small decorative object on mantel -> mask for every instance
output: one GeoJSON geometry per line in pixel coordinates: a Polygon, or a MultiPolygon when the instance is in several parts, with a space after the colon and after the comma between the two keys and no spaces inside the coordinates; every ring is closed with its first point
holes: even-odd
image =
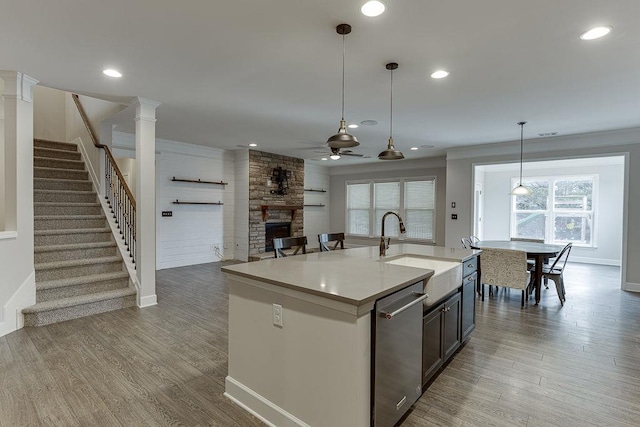
{"type": "Polygon", "coordinates": [[[282,195],[286,195],[288,192],[288,179],[292,177],[292,172],[281,167],[273,168],[272,174],[271,181],[277,184],[277,189],[271,190],[270,191],[271,194],[282,195]]]}
{"type": "Polygon", "coordinates": [[[217,202],[205,202],[185,201],[179,201],[177,198],[176,200],[171,203],[174,204],[183,204],[202,205],[223,205],[223,203],[219,201],[217,202]]]}
{"type": "Polygon", "coordinates": [[[228,183],[221,181],[218,182],[214,181],[207,181],[199,179],[185,179],[177,178],[174,176],[171,180],[171,181],[178,182],[186,182],[193,183],[210,184],[221,185],[225,186],[229,184],[228,183]]]}

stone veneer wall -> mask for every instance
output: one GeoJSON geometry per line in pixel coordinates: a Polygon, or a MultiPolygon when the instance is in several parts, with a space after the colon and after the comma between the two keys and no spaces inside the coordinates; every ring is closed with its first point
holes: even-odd
{"type": "MultiPolygon", "coordinates": [[[[257,255],[265,252],[265,223],[262,219],[261,205],[304,205],[304,160],[280,155],[250,150],[249,155],[249,255],[257,255]],[[289,186],[288,194],[284,195],[271,194],[270,190],[278,188],[274,182],[271,187],[267,187],[267,180],[272,177],[273,168],[281,167],[292,172],[292,175],[288,182],[289,186]]],[[[267,222],[291,222],[291,211],[269,209],[267,222]]],[[[303,236],[303,209],[298,209],[295,220],[291,223],[291,235],[295,237],[303,236]]]]}

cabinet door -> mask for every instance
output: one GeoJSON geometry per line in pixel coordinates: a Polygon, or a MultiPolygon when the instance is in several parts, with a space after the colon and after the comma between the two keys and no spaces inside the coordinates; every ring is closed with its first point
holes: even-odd
{"type": "Polygon", "coordinates": [[[423,360],[422,369],[422,383],[423,387],[427,383],[443,364],[442,331],[443,315],[444,305],[435,308],[423,318],[423,352],[422,356],[423,360]]]}
{"type": "Polygon", "coordinates": [[[476,306],[475,302],[476,298],[477,274],[473,273],[463,279],[462,291],[461,324],[461,341],[464,342],[475,328],[476,314],[476,306]]]}
{"type": "Polygon", "coordinates": [[[444,304],[443,319],[442,340],[443,350],[444,352],[443,359],[446,360],[458,349],[461,343],[461,326],[460,322],[461,318],[461,298],[459,292],[448,299],[444,304]]]}

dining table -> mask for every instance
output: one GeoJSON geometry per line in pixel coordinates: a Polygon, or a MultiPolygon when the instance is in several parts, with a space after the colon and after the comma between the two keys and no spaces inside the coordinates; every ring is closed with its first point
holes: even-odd
{"type": "MultiPolygon", "coordinates": [[[[535,287],[535,296],[536,306],[540,301],[543,273],[543,265],[546,260],[556,257],[562,250],[565,246],[561,245],[534,242],[503,240],[481,240],[471,243],[471,248],[481,250],[486,248],[501,249],[506,249],[517,250],[526,252],[527,258],[535,260],[535,265],[531,272],[533,276],[533,283],[535,287]]],[[[482,257],[480,257],[480,270],[481,268],[482,257]]]]}

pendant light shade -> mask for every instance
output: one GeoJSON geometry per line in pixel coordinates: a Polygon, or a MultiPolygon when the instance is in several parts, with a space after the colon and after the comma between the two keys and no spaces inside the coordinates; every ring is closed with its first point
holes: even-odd
{"type": "Polygon", "coordinates": [[[517,124],[521,127],[520,150],[520,177],[518,185],[511,191],[510,195],[530,195],[530,190],[522,184],[522,178],[523,156],[523,130],[524,126],[527,122],[522,121],[517,124]]]}
{"type": "Polygon", "coordinates": [[[331,148],[347,148],[354,147],[359,145],[357,138],[351,134],[347,133],[346,124],[344,117],[345,79],[345,36],[351,32],[351,26],[347,24],[341,24],[336,27],[337,34],[342,35],[343,41],[342,72],[342,117],[340,121],[340,125],[337,133],[331,136],[327,141],[327,145],[331,148]]]}
{"type": "Polygon", "coordinates": [[[382,152],[378,155],[378,159],[383,160],[399,160],[404,159],[404,155],[398,150],[394,146],[392,134],[393,110],[393,70],[395,70],[399,67],[397,63],[388,63],[385,68],[390,71],[391,77],[391,86],[390,105],[390,136],[388,142],[388,148],[382,152]]]}

